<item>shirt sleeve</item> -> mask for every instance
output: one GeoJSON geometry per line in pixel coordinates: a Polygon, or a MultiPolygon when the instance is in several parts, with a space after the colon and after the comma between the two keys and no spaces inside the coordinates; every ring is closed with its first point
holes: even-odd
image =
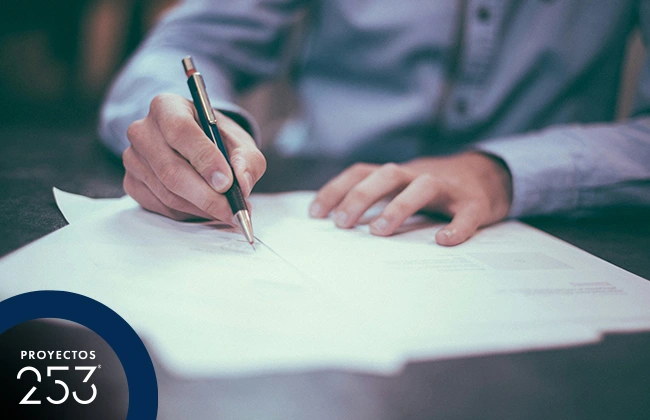
{"type": "MultiPolygon", "coordinates": [[[[650,57],[647,56],[638,86],[633,116],[628,120],[616,123],[557,126],[541,131],[512,137],[486,140],[475,145],[477,149],[500,158],[505,162],[511,172],[513,184],[513,200],[509,216],[512,217],[586,211],[615,206],[650,206],[650,57]]],[[[650,45],[650,1],[641,1],[638,14],[644,45],[650,45]]]]}
{"type": "Polygon", "coordinates": [[[127,127],[134,121],[147,115],[151,100],[159,93],[173,93],[191,99],[181,61],[184,56],[191,55],[198,69],[204,77],[209,97],[213,106],[239,123],[259,142],[259,131],[255,122],[249,113],[234,103],[236,93],[281,72],[286,62],[283,52],[283,47],[292,27],[299,19],[304,8],[303,1],[295,0],[186,0],[183,4],[171,11],[154,29],[146,41],[142,44],[117,77],[110,89],[100,112],[99,135],[103,143],[116,154],[120,154],[130,145],[126,136],[127,127]]]}
{"type": "Polygon", "coordinates": [[[499,157],[505,162],[511,172],[513,185],[513,200],[509,216],[516,217],[581,211],[620,205],[650,205],[650,118],[643,117],[616,124],[598,124],[555,127],[536,133],[482,142],[476,145],[477,149],[499,157]]]}

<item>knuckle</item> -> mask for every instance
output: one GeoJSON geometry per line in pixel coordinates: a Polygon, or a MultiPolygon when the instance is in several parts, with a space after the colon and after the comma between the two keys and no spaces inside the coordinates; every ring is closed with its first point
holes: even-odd
{"type": "Polygon", "coordinates": [[[163,111],[167,103],[172,95],[167,93],[162,93],[155,96],[152,100],[150,104],[150,114],[156,115],[163,111]]]}
{"type": "Polygon", "coordinates": [[[171,209],[175,209],[179,208],[181,203],[180,202],[179,197],[167,190],[162,189],[157,192],[157,196],[160,201],[166,206],[171,209]]]}
{"type": "Polygon", "coordinates": [[[400,166],[395,163],[386,163],[380,168],[381,170],[387,177],[392,178],[397,178],[402,175],[403,171],[400,166]]]}
{"type": "Polygon", "coordinates": [[[339,175],[325,183],[319,190],[317,194],[317,198],[321,198],[328,197],[338,192],[342,189],[340,185],[341,183],[341,179],[342,175],[340,173],[339,175]]]}
{"type": "Polygon", "coordinates": [[[214,110],[214,115],[220,130],[223,130],[225,135],[241,136],[243,135],[249,139],[253,144],[254,142],[252,138],[251,138],[249,134],[239,123],[229,116],[218,110],[214,110]]]}
{"type": "Polygon", "coordinates": [[[371,169],[371,165],[367,163],[360,162],[352,165],[349,169],[350,172],[358,174],[364,174],[368,173],[371,169]]]}
{"type": "Polygon", "coordinates": [[[252,154],[252,161],[253,161],[256,168],[259,172],[258,177],[261,177],[266,171],[267,167],[267,163],[265,158],[261,151],[260,151],[256,149],[252,154]]]}
{"type": "Polygon", "coordinates": [[[416,181],[424,186],[436,186],[440,184],[440,181],[435,177],[429,174],[420,174],[422,175],[418,175],[414,181],[416,181]]]}
{"type": "Polygon", "coordinates": [[[416,177],[413,181],[416,187],[422,190],[423,193],[429,193],[437,191],[441,191],[445,189],[445,184],[441,180],[434,176],[429,174],[421,174],[416,177]]]}
{"type": "Polygon", "coordinates": [[[134,190],[133,185],[133,181],[131,177],[127,174],[126,174],[123,179],[122,185],[125,192],[127,194],[132,197],[133,197],[134,190]]]}
{"type": "Polygon", "coordinates": [[[370,196],[364,189],[356,187],[351,190],[348,195],[349,200],[353,201],[354,202],[361,202],[365,203],[371,200],[370,196]]]}
{"type": "Polygon", "coordinates": [[[325,185],[327,186],[322,187],[317,193],[315,198],[314,201],[317,202],[321,203],[321,205],[325,205],[329,206],[331,201],[332,190],[331,186],[325,185]]]}
{"type": "Polygon", "coordinates": [[[241,126],[233,120],[228,116],[219,111],[215,111],[214,114],[220,127],[224,129],[229,132],[236,132],[242,130],[241,126]]]}
{"type": "Polygon", "coordinates": [[[489,200],[485,197],[472,197],[465,202],[465,207],[467,211],[475,214],[479,214],[486,210],[490,208],[489,200]]]}
{"type": "Polygon", "coordinates": [[[389,212],[393,215],[407,216],[410,215],[411,211],[411,207],[405,202],[401,200],[394,200],[391,204],[389,212]]]}
{"type": "Polygon", "coordinates": [[[200,172],[206,169],[212,165],[215,160],[217,156],[217,149],[210,144],[206,144],[195,148],[195,152],[191,160],[191,164],[200,172]]]}
{"type": "Polygon", "coordinates": [[[215,216],[221,216],[222,207],[218,201],[212,198],[207,198],[203,203],[201,207],[199,208],[205,212],[210,215],[215,216]]]}
{"type": "Polygon", "coordinates": [[[195,126],[194,122],[189,120],[187,117],[175,115],[166,117],[165,132],[165,138],[167,139],[167,143],[173,146],[177,146],[183,142],[187,136],[188,132],[195,126]]]}
{"type": "Polygon", "coordinates": [[[136,120],[127,127],[127,132],[126,132],[128,140],[133,144],[137,143],[143,137],[143,120],[136,120]]]}
{"type": "Polygon", "coordinates": [[[177,191],[182,184],[183,180],[180,166],[169,162],[162,165],[160,170],[158,176],[160,180],[169,190],[173,191],[177,191]]]}
{"type": "Polygon", "coordinates": [[[133,151],[131,147],[129,147],[123,152],[122,157],[123,164],[127,172],[132,167],[134,158],[133,151]]]}
{"type": "Polygon", "coordinates": [[[253,177],[255,181],[259,180],[265,172],[267,167],[267,162],[262,152],[257,149],[245,150],[247,151],[239,150],[235,154],[231,154],[231,163],[234,169],[249,172],[253,177]]]}
{"type": "Polygon", "coordinates": [[[141,171],[136,174],[134,170],[132,173],[135,176],[143,183],[151,189],[151,186],[159,185],[161,181],[157,177],[155,173],[148,169],[148,167],[140,167],[141,171]]]}

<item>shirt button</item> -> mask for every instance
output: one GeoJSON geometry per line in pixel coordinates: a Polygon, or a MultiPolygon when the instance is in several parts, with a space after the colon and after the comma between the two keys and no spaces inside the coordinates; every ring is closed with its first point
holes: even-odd
{"type": "Polygon", "coordinates": [[[477,17],[480,22],[486,22],[490,19],[491,15],[490,9],[488,7],[484,6],[480,6],[476,11],[477,17]]]}
{"type": "Polygon", "coordinates": [[[466,99],[462,98],[458,98],[460,99],[457,99],[454,106],[455,108],[456,113],[462,116],[466,115],[467,114],[468,106],[466,99]]]}

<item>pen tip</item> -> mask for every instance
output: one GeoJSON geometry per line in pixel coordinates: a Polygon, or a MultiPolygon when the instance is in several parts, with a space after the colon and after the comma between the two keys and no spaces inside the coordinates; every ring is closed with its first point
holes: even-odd
{"type": "Polygon", "coordinates": [[[236,213],[235,217],[243,232],[245,237],[254,249],[254,237],[250,215],[248,210],[241,210],[236,213]]]}

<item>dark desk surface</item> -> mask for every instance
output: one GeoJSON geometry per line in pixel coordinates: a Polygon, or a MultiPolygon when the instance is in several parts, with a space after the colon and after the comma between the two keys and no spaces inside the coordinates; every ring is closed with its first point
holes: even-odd
{"type": "MultiPolygon", "coordinates": [[[[268,375],[234,379],[220,378],[197,381],[182,380],[169,376],[161,366],[157,366],[160,390],[160,418],[396,419],[412,418],[461,419],[489,418],[574,419],[585,418],[650,419],[650,333],[610,335],[600,344],[565,349],[465,358],[410,364],[401,375],[386,377],[334,371],[268,375]]],[[[80,129],[0,129],[0,255],[4,255],[65,225],[52,196],[52,186],[93,197],[117,197],[122,195],[121,181],[123,170],[118,159],[112,158],[96,141],[92,128],[80,129]]],[[[534,218],[526,222],[644,278],[650,278],[650,212],[646,209],[625,209],[586,219],[534,218]]],[[[337,165],[300,161],[284,161],[271,157],[267,174],[255,191],[264,192],[316,188],[340,169],[337,165]]]]}

